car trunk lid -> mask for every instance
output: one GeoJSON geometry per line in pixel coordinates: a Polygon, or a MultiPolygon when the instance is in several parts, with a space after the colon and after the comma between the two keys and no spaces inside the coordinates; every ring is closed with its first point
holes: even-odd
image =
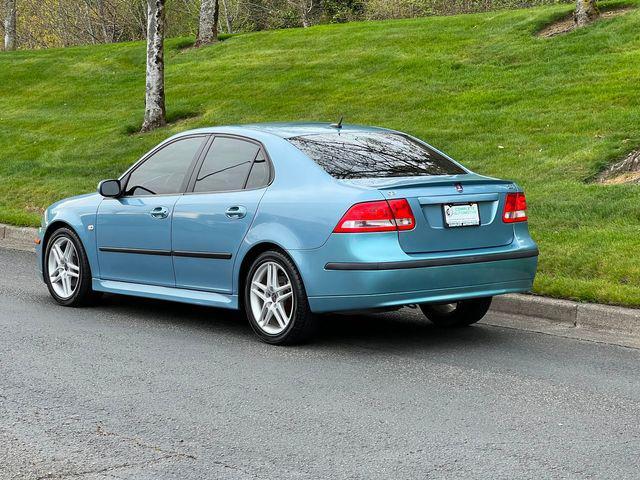
{"type": "Polygon", "coordinates": [[[464,175],[412,177],[387,179],[363,179],[349,182],[379,189],[387,199],[406,197],[414,213],[416,224],[414,230],[398,232],[400,245],[406,253],[413,254],[496,247],[512,244],[514,233],[513,225],[502,222],[502,211],[507,193],[516,191],[515,185],[511,182],[494,179],[473,174],[464,175]],[[475,212],[476,204],[479,218],[479,226],[449,226],[445,218],[445,209],[453,205],[472,205],[471,210],[475,212]]]}

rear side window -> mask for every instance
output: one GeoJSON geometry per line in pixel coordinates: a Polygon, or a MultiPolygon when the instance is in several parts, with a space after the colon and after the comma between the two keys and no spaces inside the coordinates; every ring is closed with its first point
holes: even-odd
{"type": "Polygon", "coordinates": [[[260,150],[252,166],[245,189],[254,189],[266,186],[269,182],[269,165],[263,153],[260,150]]]}
{"type": "Polygon", "coordinates": [[[260,147],[256,144],[239,139],[223,137],[216,137],[206,156],[198,174],[194,188],[194,192],[213,192],[239,190],[244,188],[256,159],[261,154],[260,147]]]}
{"type": "Polygon", "coordinates": [[[339,179],[377,178],[423,176],[465,174],[465,170],[428,147],[402,134],[388,133],[370,133],[336,132],[336,133],[302,136],[290,138],[290,142],[313,160],[332,176],[339,179]]]}

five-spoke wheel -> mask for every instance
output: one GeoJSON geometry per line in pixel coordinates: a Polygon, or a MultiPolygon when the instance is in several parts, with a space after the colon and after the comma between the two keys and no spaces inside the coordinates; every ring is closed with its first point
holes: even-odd
{"type": "Polygon", "coordinates": [[[67,299],[71,297],[76,290],[79,280],[80,269],[78,255],[77,251],[69,237],[62,236],[57,238],[52,244],[49,250],[48,265],[49,280],[51,285],[57,296],[63,299],[67,299]]]}
{"type": "Polygon", "coordinates": [[[60,228],[54,232],[47,241],[43,265],[45,281],[52,296],[58,303],[67,306],[81,306],[96,298],[97,294],[91,290],[91,273],[87,257],[81,242],[75,232],[68,228],[60,228]]]}
{"type": "Polygon", "coordinates": [[[287,326],[291,320],[295,305],[295,300],[290,279],[285,270],[275,262],[269,261],[260,265],[253,275],[251,282],[250,307],[258,325],[266,334],[276,335],[282,332],[287,326]]]}
{"type": "Polygon", "coordinates": [[[246,279],[244,305],[247,316],[253,329],[263,341],[274,344],[288,344],[302,342],[313,332],[313,317],[310,311],[303,284],[300,275],[292,261],[282,253],[277,251],[267,251],[257,257],[250,268],[246,279]]]}

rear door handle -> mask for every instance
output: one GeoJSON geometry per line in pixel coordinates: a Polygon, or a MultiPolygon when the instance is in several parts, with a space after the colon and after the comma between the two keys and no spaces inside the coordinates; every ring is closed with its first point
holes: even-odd
{"type": "Polygon", "coordinates": [[[169,213],[169,212],[168,208],[164,207],[157,207],[153,209],[152,209],[150,213],[150,214],[153,218],[162,219],[167,218],[169,213]]]}
{"type": "Polygon", "coordinates": [[[233,219],[240,219],[245,217],[247,213],[247,209],[243,206],[233,206],[228,208],[225,212],[226,216],[233,219]]]}

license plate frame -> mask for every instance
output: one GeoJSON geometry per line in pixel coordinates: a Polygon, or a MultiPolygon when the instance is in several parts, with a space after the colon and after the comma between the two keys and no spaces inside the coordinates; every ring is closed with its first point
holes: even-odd
{"type": "Polygon", "coordinates": [[[444,204],[443,203],[442,208],[444,223],[445,228],[477,227],[481,225],[478,203],[474,202],[468,203],[444,204]]]}

